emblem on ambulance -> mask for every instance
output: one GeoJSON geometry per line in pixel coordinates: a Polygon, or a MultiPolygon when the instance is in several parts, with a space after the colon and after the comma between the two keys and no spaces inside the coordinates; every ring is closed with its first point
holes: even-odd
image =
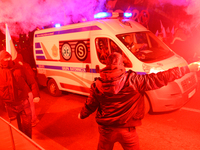
{"type": "Polygon", "coordinates": [[[88,51],[87,52],[87,48],[85,44],[81,42],[82,43],[79,43],[76,45],[75,52],[76,57],[81,61],[84,61],[86,59],[88,51]]]}
{"type": "Polygon", "coordinates": [[[52,55],[55,57],[59,56],[58,55],[58,49],[56,45],[54,44],[51,50],[52,50],[52,55]]]}
{"type": "Polygon", "coordinates": [[[65,60],[69,60],[70,59],[72,55],[72,51],[70,45],[67,43],[63,44],[61,51],[62,55],[62,56],[65,60]]]}

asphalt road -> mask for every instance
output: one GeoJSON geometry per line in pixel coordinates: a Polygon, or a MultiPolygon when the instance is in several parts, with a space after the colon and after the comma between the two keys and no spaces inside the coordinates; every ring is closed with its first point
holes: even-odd
{"type": "MultiPolygon", "coordinates": [[[[95,114],[93,114],[88,118],[80,121],[77,117],[80,110],[83,105],[86,98],[85,96],[78,95],[70,93],[65,93],[60,97],[54,97],[50,96],[45,88],[40,91],[41,95],[41,99],[39,103],[35,104],[37,114],[40,121],[37,126],[33,128],[33,140],[42,147],[48,150],[95,150],[97,146],[98,140],[98,132],[97,125],[95,121],[95,114]]],[[[142,126],[136,128],[140,139],[141,150],[200,150],[200,99],[199,101],[200,93],[200,89],[198,88],[197,92],[192,98],[185,106],[178,110],[171,112],[165,113],[147,114],[143,120],[142,126]]],[[[117,142],[113,150],[122,150],[122,148],[117,142]]]]}
{"type": "MultiPolygon", "coordinates": [[[[60,97],[53,97],[49,95],[45,88],[41,92],[41,100],[36,106],[36,111],[40,120],[37,126],[33,128],[33,140],[37,142],[39,145],[48,150],[52,150],[56,149],[63,150],[95,150],[97,146],[98,140],[98,132],[97,125],[95,121],[95,114],[92,114],[89,118],[82,120],[78,120],[77,116],[80,110],[83,105],[86,98],[85,96],[78,95],[70,93],[65,93],[60,97]]],[[[137,128],[140,140],[141,150],[200,150],[200,102],[199,98],[200,96],[199,87],[197,92],[191,100],[185,105],[181,109],[171,112],[165,113],[147,114],[143,120],[143,125],[137,128]]],[[[113,150],[122,150],[122,148],[117,142],[113,150]]]]}

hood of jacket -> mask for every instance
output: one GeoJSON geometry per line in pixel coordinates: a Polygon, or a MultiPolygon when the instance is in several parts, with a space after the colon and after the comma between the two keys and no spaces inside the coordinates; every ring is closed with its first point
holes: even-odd
{"type": "Polygon", "coordinates": [[[1,51],[0,52],[0,67],[3,68],[11,68],[13,66],[12,57],[11,56],[7,51],[3,50],[1,51]]]}
{"type": "Polygon", "coordinates": [[[117,94],[123,87],[126,79],[125,72],[125,68],[123,62],[123,58],[121,54],[115,52],[108,56],[107,60],[106,67],[101,70],[100,71],[100,78],[97,78],[96,81],[96,85],[98,89],[100,92],[109,96],[110,95],[117,94]]]}

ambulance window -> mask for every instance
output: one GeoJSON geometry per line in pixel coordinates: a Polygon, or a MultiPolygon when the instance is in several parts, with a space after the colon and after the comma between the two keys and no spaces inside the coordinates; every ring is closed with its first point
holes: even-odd
{"type": "Polygon", "coordinates": [[[98,58],[101,63],[106,64],[106,60],[108,56],[110,53],[109,49],[108,48],[108,39],[106,38],[97,38],[95,42],[96,43],[96,47],[98,58]]]}
{"type": "Polygon", "coordinates": [[[121,54],[122,54],[124,61],[124,66],[127,67],[132,67],[132,64],[128,57],[123,53],[125,52],[122,52],[122,51],[114,41],[110,40],[110,46],[111,52],[117,52],[121,54]]]}
{"type": "Polygon", "coordinates": [[[170,57],[175,54],[162,42],[151,32],[147,31],[148,32],[139,32],[129,33],[117,35],[118,39],[126,46],[128,50],[132,52],[140,61],[145,62],[156,62],[156,61],[165,59],[170,57]]]}

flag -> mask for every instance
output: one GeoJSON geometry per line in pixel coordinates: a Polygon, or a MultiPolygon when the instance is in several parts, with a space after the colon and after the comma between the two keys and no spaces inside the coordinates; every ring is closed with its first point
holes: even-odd
{"type": "Polygon", "coordinates": [[[161,27],[161,32],[163,36],[163,38],[166,38],[166,31],[164,26],[163,25],[161,20],[160,19],[161,27]]]}
{"type": "Polygon", "coordinates": [[[6,27],[6,51],[11,54],[12,58],[12,60],[16,59],[17,55],[17,53],[16,49],[12,40],[8,29],[8,25],[6,24],[5,23],[6,27]]]}

